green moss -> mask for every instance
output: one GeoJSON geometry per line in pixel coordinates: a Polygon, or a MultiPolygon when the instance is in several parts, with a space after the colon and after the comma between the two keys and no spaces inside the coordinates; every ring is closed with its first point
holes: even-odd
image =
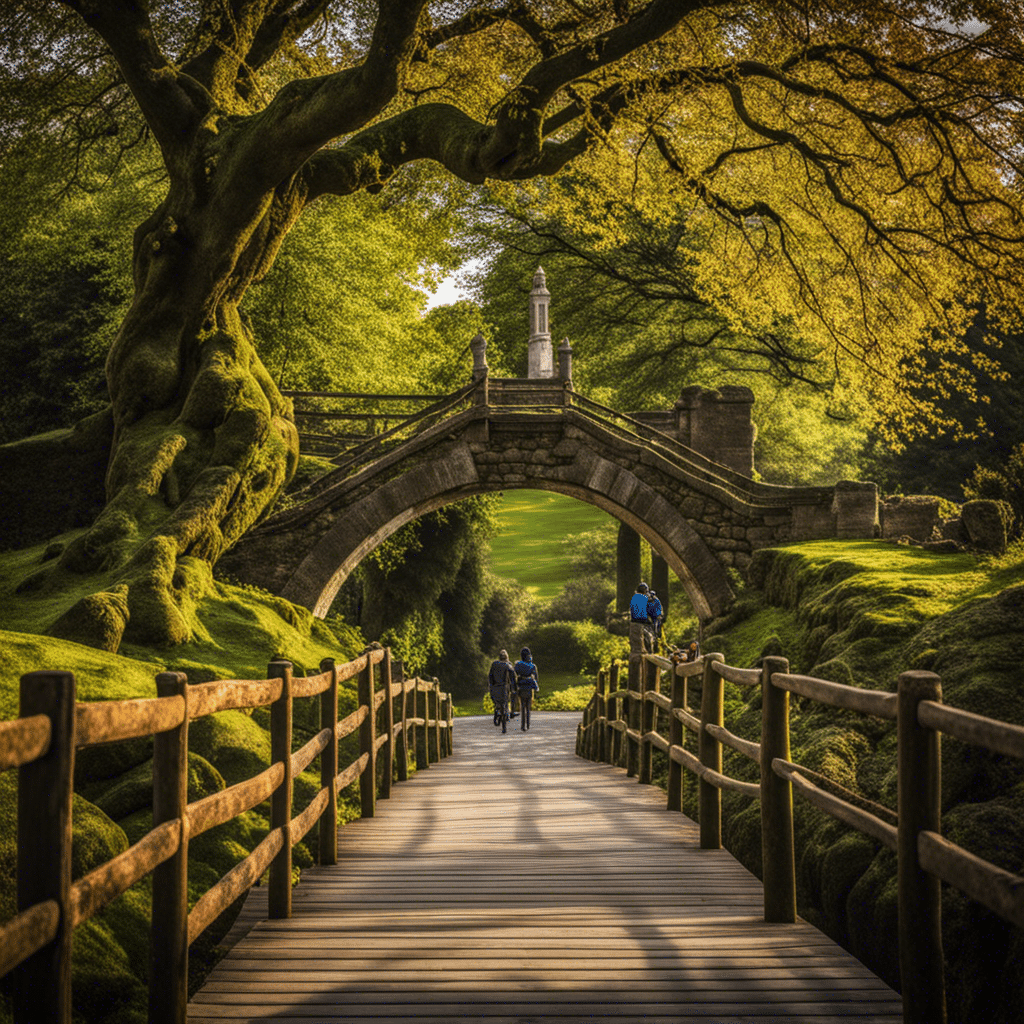
{"type": "Polygon", "coordinates": [[[877,852],[878,846],[874,841],[859,833],[847,833],[826,849],[821,861],[820,904],[823,916],[823,929],[828,935],[844,940],[849,933],[847,916],[850,897],[856,884],[870,866],[877,852]]]}
{"type": "Polygon", "coordinates": [[[229,785],[247,780],[267,768],[270,762],[270,736],[250,716],[238,711],[225,711],[198,719],[191,723],[189,733],[189,746],[214,765],[229,785]]]}
{"type": "Polygon", "coordinates": [[[76,1021],[104,1021],[114,1014],[136,1013],[138,1024],[143,1024],[148,998],[146,985],[133,970],[131,961],[108,922],[99,918],[95,918],[76,928],[73,939],[72,966],[72,990],[76,1021]]]}
{"type": "Polygon", "coordinates": [[[72,877],[78,878],[128,849],[129,843],[124,831],[101,809],[75,793],[73,798],[72,813],[73,840],[72,845],[72,877]]]}
{"type": "MultiPolygon", "coordinates": [[[[153,772],[153,762],[151,760],[139,765],[122,775],[112,784],[102,784],[104,788],[95,798],[96,805],[114,820],[122,819],[141,809],[152,806],[153,772]]],[[[190,751],[188,755],[188,800],[193,801],[225,788],[225,782],[221,774],[204,758],[198,754],[190,751]]]]}

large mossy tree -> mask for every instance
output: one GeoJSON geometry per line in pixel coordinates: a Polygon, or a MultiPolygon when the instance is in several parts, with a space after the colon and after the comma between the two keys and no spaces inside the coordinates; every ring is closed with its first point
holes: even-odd
{"type": "Polygon", "coordinates": [[[122,635],[141,643],[173,643],[189,638],[194,605],[217,558],[269,508],[295,471],[299,443],[289,404],[276,389],[239,307],[248,289],[266,273],[290,228],[317,198],[383,189],[407,164],[430,160],[471,185],[546,178],[585,154],[615,151],[609,165],[628,191],[663,173],[675,184],[659,191],[655,206],[689,204],[706,241],[721,231],[736,242],[703,249],[740,274],[750,260],[787,262],[791,286],[827,303],[818,317],[837,347],[871,364],[876,355],[831,308],[860,301],[868,335],[879,327],[872,281],[902,275],[943,303],[949,296],[926,266],[956,267],[956,287],[981,278],[1012,306],[1021,236],[1015,140],[1020,67],[1015,30],[1001,4],[950,0],[887,0],[792,4],[753,0],[436,0],[17,0],[2,74],[33,100],[29,117],[19,110],[11,137],[48,135],[76,151],[106,137],[151,139],[159,147],[167,195],[134,232],[134,296],[106,360],[110,407],[90,426],[111,436],[104,510],[33,586],[74,594],[69,578],[95,577],[98,585],[55,622],[55,633],[116,649],[122,635]],[[856,269],[839,294],[823,293],[812,245],[793,243],[802,230],[801,213],[828,232],[856,269]],[[774,159],[803,198],[785,209],[756,195],[778,188],[774,159]],[[634,174],[620,154],[638,157],[634,174]]]}

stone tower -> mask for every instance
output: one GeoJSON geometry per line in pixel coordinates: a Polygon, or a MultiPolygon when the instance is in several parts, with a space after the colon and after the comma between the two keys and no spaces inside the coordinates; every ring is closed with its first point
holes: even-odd
{"type": "Polygon", "coordinates": [[[538,267],[533,279],[533,285],[530,295],[530,336],[528,346],[528,378],[550,378],[555,375],[553,354],[548,315],[550,294],[546,287],[544,268],[538,267]]]}

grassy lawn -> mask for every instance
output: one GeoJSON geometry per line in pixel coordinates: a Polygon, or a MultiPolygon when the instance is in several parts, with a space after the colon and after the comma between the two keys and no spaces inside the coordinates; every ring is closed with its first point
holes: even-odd
{"type": "Polygon", "coordinates": [[[491,541],[490,567],[497,575],[518,580],[535,598],[550,599],[557,595],[566,581],[568,553],[565,541],[575,535],[615,521],[596,507],[553,492],[526,490],[504,492],[499,515],[499,532],[491,541]]]}

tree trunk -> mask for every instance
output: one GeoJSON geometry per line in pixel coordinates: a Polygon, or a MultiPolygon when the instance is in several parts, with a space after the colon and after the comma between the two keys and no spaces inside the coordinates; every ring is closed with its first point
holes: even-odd
{"type": "Polygon", "coordinates": [[[194,632],[193,607],[212,584],[211,567],[281,493],[297,465],[298,439],[289,401],[282,397],[260,360],[237,306],[250,282],[266,268],[302,205],[293,183],[267,195],[238,187],[246,175],[213,170],[214,160],[201,153],[186,184],[172,184],[168,199],[135,234],[135,298],[108,356],[107,373],[115,430],[106,480],[106,505],[91,528],[67,547],[45,587],[67,588],[69,573],[94,575],[99,590],[78,602],[51,627],[52,634],[116,651],[122,639],[145,644],[174,644],[190,639],[194,632]]]}

